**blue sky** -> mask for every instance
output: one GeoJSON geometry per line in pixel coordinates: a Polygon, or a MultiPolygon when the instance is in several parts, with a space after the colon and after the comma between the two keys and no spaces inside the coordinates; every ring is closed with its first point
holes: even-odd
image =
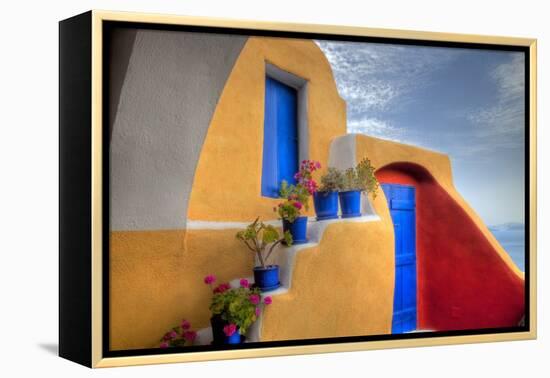
{"type": "Polygon", "coordinates": [[[516,222],[524,222],[524,74],[524,53],[516,52],[345,42],[317,41],[331,64],[340,94],[347,101],[348,132],[363,133],[382,138],[415,145],[442,152],[450,155],[456,188],[488,225],[516,222]]]}

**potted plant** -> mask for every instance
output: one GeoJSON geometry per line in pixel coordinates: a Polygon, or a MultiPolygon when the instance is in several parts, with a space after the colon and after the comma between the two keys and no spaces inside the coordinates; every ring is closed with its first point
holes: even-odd
{"type": "Polygon", "coordinates": [[[216,279],[214,275],[209,275],[204,278],[204,282],[212,288],[213,295],[210,307],[212,314],[210,321],[212,326],[213,344],[239,344],[244,342],[244,336],[249,328],[260,315],[265,305],[271,304],[272,300],[269,296],[262,298],[259,288],[250,286],[249,282],[245,279],[240,279],[240,287],[236,288],[232,288],[228,283],[223,283],[215,287],[214,286],[216,279]]]}
{"type": "Polygon", "coordinates": [[[342,172],[335,168],[329,167],[326,173],[321,178],[321,186],[314,194],[314,205],[317,217],[317,220],[321,220],[334,219],[338,218],[338,191],[342,188],[343,182],[343,177],[342,172]]]}
{"type": "Polygon", "coordinates": [[[191,329],[191,323],[184,319],[179,326],[173,328],[168,332],[164,335],[160,342],[160,348],[177,347],[188,345],[192,345],[197,336],[197,332],[191,329]]]}
{"type": "Polygon", "coordinates": [[[293,244],[302,244],[307,242],[307,216],[301,216],[302,209],[309,210],[309,197],[317,191],[318,187],[317,183],[312,177],[312,173],[320,168],[320,163],[312,160],[303,160],[300,165],[300,170],[295,174],[296,184],[288,184],[284,179],[281,184],[280,197],[285,200],[273,209],[278,213],[283,222],[283,228],[284,232],[288,231],[292,234],[293,244]]]}
{"type": "Polygon", "coordinates": [[[379,185],[374,173],[375,169],[368,158],[364,158],[356,167],[347,169],[343,174],[342,190],[339,192],[340,204],[342,214],[342,218],[356,217],[361,216],[361,192],[366,191],[364,192],[372,193],[374,199],[376,196],[376,191],[379,185]]]}
{"type": "Polygon", "coordinates": [[[289,231],[284,232],[282,238],[274,226],[265,224],[257,219],[245,228],[236,234],[237,239],[241,240],[246,246],[250,250],[256,255],[260,265],[253,268],[255,285],[262,291],[274,290],[280,286],[279,275],[279,265],[266,265],[269,259],[276,246],[283,242],[288,246],[292,245],[292,237],[289,231]]]}

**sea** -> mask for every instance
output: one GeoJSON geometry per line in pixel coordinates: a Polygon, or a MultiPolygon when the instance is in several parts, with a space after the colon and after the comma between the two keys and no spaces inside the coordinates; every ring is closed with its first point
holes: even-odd
{"type": "Polygon", "coordinates": [[[498,225],[490,226],[489,229],[504,249],[511,257],[512,259],[521,271],[525,271],[525,225],[521,223],[507,223],[498,225]]]}

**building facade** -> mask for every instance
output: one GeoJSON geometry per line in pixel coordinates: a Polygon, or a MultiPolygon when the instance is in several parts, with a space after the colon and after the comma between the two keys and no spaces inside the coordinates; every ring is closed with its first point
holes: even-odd
{"type": "Polygon", "coordinates": [[[438,331],[515,326],[524,314],[524,277],[478,216],[454,188],[450,161],[447,155],[363,135],[346,134],[346,102],[339,96],[329,62],[314,41],[165,31],[120,29],[114,33],[110,81],[111,226],[110,241],[110,337],[112,350],[155,347],[163,333],[185,317],[202,330],[198,341],[208,343],[210,289],[201,280],[211,272],[224,282],[251,276],[255,258],[235,237],[235,232],[257,218],[280,225],[273,208],[277,202],[272,187],[303,159],[318,160],[325,167],[350,168],[366,156],[377,169],[376,175],[382,186],[376,195],[363,196],[362,217],[317,222],[311,209],[307,244],[277,250],[275,260],[281,267],[282,287],[272,294],[274,300],[249,335],[251,340],[266,341],[383,334],[420,329],[438,331]]]}

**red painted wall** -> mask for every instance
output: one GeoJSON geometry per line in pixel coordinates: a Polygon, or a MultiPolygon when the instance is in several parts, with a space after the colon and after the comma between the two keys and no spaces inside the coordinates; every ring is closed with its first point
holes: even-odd
{"type": "Polygon", "coordinates": [[[381,183],[409,184],[416,187],[417,241],[417,279],[418,325],[419,329],[448,330],[474,329],[516,326],[524,313],[524,281],[510,270],[469,216],[432,177],[425,169],[417,165],[401,163],[385,167],[377,171],[376,176],[381,183]]]}

